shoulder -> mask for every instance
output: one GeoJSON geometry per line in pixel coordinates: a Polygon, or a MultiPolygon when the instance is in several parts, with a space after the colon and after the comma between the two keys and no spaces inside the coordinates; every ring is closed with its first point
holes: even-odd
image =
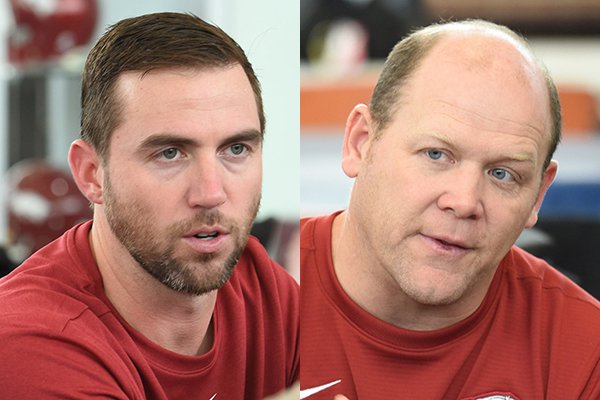
{"type": "Polygon", "coordinates": [[[93,293],[81,288],[87,284],[81,282],[82,286],[68,285],[69,278],[60,279],[71,270],[62,268],[60,264],[40,257],[36,257],[15,271],[0,284],[0,340],[3,344],[0,348],[0,384],[4,394],[12,398],[68,398],[77,392],[82,397],[87,396],[71,386],[73,382],[78,382],[78,387],[91,393],[110,393],[111,398],[128,398],[114,382],[116,376],[126,376],[127,370],[125,366],[126,358],[117,356],[121,343],[114,339],[111,332],[103,323],[103,313],[108,315],[108,307],[93,293]]]}
{"type": "Polygon", "coordinates": [[[530,318],[541,321],[557,337],[562,334],[564,341],[584,343],[598,353],[600,347],[600,302],[567,277],[544,261],[514,246],[503,262],[506,269],[506,294],[517,307],[528,310],[530,318]]]}
{"type": "Polygon", "coordinates": [[[313,250],[321,246],[318,246],[327,241],[322,239],[330,238],[332,226],[335,219],[342,211],[338,211],[329,215],[323,216],[309,217],[301,218],[300,223],[301,249],[306,250],[313,250]]]}
{"type": "Polygon", "coordinates": [[[509,278],[523,285],[527,285],[532,290],[547,298],[555,298],[558,300],[584,305],[595,311],[600,313],[600,302],[559,271],[546,262],[515,246],[514,245],[505,258],[504,261],[509,278]]]}
{"type": "MultiPolygon", "coordinates": [[[[101,280],[90,252],[89,259],[81,260],[81,254],[85,252],[85,246],[89,246],[86,239],[90,224],[84,224],[69,231],[53,242],[33,255],[9,275],[0,280],[0,341],[7,336],[24,335],[35,335],[40,338],[68,336],[72,329],[79,325],[84,326],[97,325],[89,329],[90,335],[97,331],[97,327],[102,325],[99,316],[109,312],[109,307],[102,299],[103,292],[101,280]]],[[[77,339],[78,332],[72,339],[77,339]]]]}
{"type": "Polygon", "coordinates": [[[318,223],[318,220],[323,217],[312,217],[308,218],[301,218],[300,220],[301,248],[313,247],[313,240],[315,229],[318,223]]]}
{"type": "MultiPolygon", "coordinates": [[[[30,308],[24,312],[10,316],[2,315],[3,320],[0,326],[0,340],[3,344],[0,348],[0,384],[3,394],[10,398],[82,398],[90,396],[105,396],[115,399],[141,399],[143,394],[131,372],[131,361],[122,349],[122,345],[102,323],[100,319],[84,307],[79,315],[60,311],[53,315],[53,307],[41,306],[36,312],[30,308]]],[[[53,303],[56,310],[61,308],[61,304],[53,303]]]]}

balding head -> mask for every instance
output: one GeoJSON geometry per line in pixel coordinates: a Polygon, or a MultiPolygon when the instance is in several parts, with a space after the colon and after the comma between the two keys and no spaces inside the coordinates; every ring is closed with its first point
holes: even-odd
{"type": "MultiPolygon", "coordinates": [[[[529,86],[535,91],[541,84],[545,92],[543,106],[548,114],[547,134],[549,145],[544,167],[547,167],[560,140],[561,132],[561,116],[557,90],[544,65],[536,58],[525,39],[503,26],[480,20],[470,20],[432,25],[414,32],[397,44],[389,55],[373,94],[370,107],[374,125],[379,134],[390,122],[398,109],[407,98],[412,77],[420,70],[426,59],[436,58],[425,72],[435,77],[446,68],[451,67],[466,70],[487,70],[507,79],[516,79],[521,81],[522,85],[529,86]]],[[[490,92],[490,96],[498,95],[490,92]]]]}

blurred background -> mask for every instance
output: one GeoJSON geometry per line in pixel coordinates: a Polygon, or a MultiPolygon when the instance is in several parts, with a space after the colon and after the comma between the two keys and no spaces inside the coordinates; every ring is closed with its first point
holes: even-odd
{"type": "Polygon", "coordinates": [[[40,247],[80,220],[89,218],[90,212],[72,181],[67,162],[67,154],[70,143],[79,136],[81,71],[88,51],[107,27],[121,19],[145,13],[164,11],[191,12],[221,27],[244,48],[262,85],[265,111],[267,120],[264,150],[264,176],[262,205],[255,232],[281,264],[296,264],[295,259],[288,260],[288,242],[293,241],[299,213],[299,62],[299,1],[258,0],[251,2],[239,0],[155,0],[151,1],[91,0],[0,0],[0,177],[0,245],[5,251],[0,253],[0,276],[40,247]]]}
{"type": "Polygon", "coordinates": [[[524,35],[530,42],[535,52],[547,66],[559,89],[563,115],[563,140],[555,155],[560,167],[557,178],[548,192],[540,213],[540,221],[534,229],[524,232],[518,244],[548,261],[569,276],[596,297],[600,298],[600,65],[600,1],[594,0],[301,0],[300,23],[301,89],[301,216],[307,216],[329,213],[346,207],[353,182],[341,171],[341,149],[345,119],[355,104],[368,102],[385,57],[397,41],[416,28],[444,19],[481,18],[504,24],[524,35]]]}

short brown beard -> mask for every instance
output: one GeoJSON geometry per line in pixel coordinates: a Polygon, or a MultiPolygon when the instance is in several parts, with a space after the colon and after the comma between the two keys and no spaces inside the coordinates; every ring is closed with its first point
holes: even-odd
{"type": "MultiPolygon", "coordinates": [[[[201,277],[197,276],[194,266],[183,263],[174,256],[175,250],[174,242],[165,247],[164,243],[150,232],[144,235],[142,234],[150,223],[148,215],[141,215],[142,206],[136,202],[126,204],[117,197],[112,189],[109,177],[107,173],[104,184],[104,191],[105,211],[108,223],[113,233],[136,262],[147,272],[164,285],[180,293],[199,296],[220,288],[228,281],[246,245],[252,225],[260,207],[260,195],[253,201],[248,210],[249,218],[240,225],[228,220],[217,210],[200,209],[191,219],[171,225],[162,236],[180,238],[195,227],[205,225],[209,226],[217,224],[224,227],[235,242],[234,249],[225,259],[215,275],[208,273],[201,277]]],[[[199,254],[194,258],[194,263],[205,264],[205,270],[214,269],[215,254],[199,254]]]]}

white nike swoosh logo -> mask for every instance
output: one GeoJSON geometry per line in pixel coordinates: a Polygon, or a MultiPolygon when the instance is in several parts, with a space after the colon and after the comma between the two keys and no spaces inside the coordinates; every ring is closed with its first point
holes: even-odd
{"type": "Polygon", "coordinates": [[[305,399],[315,394],[324,390],[341,382],[341,380],[337,380],[323,385],[312,388],[305,389],[300,391],[300,400],[305,399]]]}
{"type": "Polygon", "coordinates": [[[214,400],[216,398],[217,394],[216,392],[209,400],[214,400]]]}

